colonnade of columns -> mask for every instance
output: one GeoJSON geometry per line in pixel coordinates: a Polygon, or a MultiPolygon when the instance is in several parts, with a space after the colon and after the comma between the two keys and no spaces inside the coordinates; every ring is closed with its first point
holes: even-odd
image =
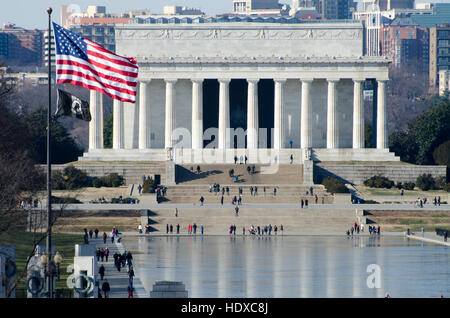
{"type": "MultiPolygon", "coordinates": [[[[230,127],[230,103],[229,86],[231,79],[219,79],[219,94],[218,149],[229,149],[231,143],[230,136],[226,136],[230,127]]],[[[203,149],[203,79],[192,79],[192,149],[203,149]]],[[[314,79],[310,78],[300,79],[301,85],[301,148],[312,148],[312,107],[311,88],[314,79]]],[[[150,149],[150,80],[140,82],[138,86],[139,112],[139,149],[150,149]]],[[[327,149],[334,149],[339,148],[339,133],[337,105],[337,86],[339,79],[331,77],[328,81],[327,106],[327,149]]],[[[258,149],[258,79],[248,79],[247,120],[247,149],[258,149]]],[[[363,79],[353,79],[353,149],[364,148],[364,122],[363,79]]],[[[89,128],[89,149],[103,149],[103,121],[102,94],[91,90],[90,105],[92,118],[89,128]]],[[[274,149],[283,149],[284,131],[284,89],[287,79],[274,79],[275,86],[274,99],[274,149]]],[[[378,79],[377,102],[377,141],[376,146],[379,150],[388,148],[387,139],[386,82],[378,79]]],[[[165,80],[165,148],[173,148],[173,138],[172,133],[175,127],[175,89],[176,79],[165,80]]],[[[124,149],[124,103],[114,99],[113,110],[113,149],[124,149]]]]}

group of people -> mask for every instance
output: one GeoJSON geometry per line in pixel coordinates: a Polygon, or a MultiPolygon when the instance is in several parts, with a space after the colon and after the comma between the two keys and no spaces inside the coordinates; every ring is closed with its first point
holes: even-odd
{"type": "Polygon", "coordinates": [[[96,253],[97,261],[100,262],[100,259],[102,263],[104,260],[104,258],[107,263],[108,261],[109,253],[109,249],[106,247],[105,249],[101,248],[97,248],[96,253]]]}
{"type": "MultiPolygon", "coordinates": [[[[166,224],[166,234],[173,234],[174,232],[174,227],[176,230],[176,234],[180,234],[180,226],[178,223],[175,227],[171,224],[166,224]]],[[[190,235],[194,234],[194,236],[197,232],[198,226],[195,222],[193,225],[189,224],[187,227],[187,233],[190,235]]],[[[202,224],[199,228],[201,234],[202,234],[203,236],[205,228],[202,224]]]]}
{"type": "Polygon", "coordinates": [[[37,208],[39,204],[39,200],[37,199],[32,200],[31,197],[30,199],[22,200],[20,204],[20,208],[25,209],[33,208],[37,208]]]}
{"type": "MultiPolygon", "coordinates": [[[[210,184],[210,187],[209,192],[212,193],[212,192],[216,193],[217,196],[220,192],[220,184],[213,183],[215,184],[210,184]]],[[[225,192],[225,188],[226,187],[222,188],[222,196],[225,192]]],[[[228,187],[228,191],[229,193],[229,189],[228,187]]]]}
{"type": "MultiPolygon", "coordinates": [[[[356,234],[360,234],[360,232],[364,232],[364,224],[358,224],[356,221],[351,228],[346,232],[347,236],[353,236],[356,232],[356,234]]],[[[379,224],[377,228],[375,225],[370,225],[369,224],[368,229],[370,235],[375,234],[380,234],[381,232],[381,228],[379,224]]]]}
{"type": "MultiPolygon", "coordinates": [[[[263,226],[259,226],[255,227],[253,224],[248,230],[249,234],[252,235],[264,236],[265,235],[272,235],[272,230],[274,233],[274,235],[277,235],[279,230],[281,231],[281,234],[283,234],[284,228],[282,223],[278,229],[277,225],[272,226],[271,224],[268,225],[263,226]]],[[[235,224],[230,226],[228,229],[228,233],[231,235],[236,235],[236,226],[235,224]]],[[[246,229],[244,226],[242,229],[242,235],[245,236],[246,234],[246,229]]]]}
{"type": "MultiPolygon", "coordinates": [[[[427,203],[427,199],[426,197],[422,199],[419,196],[415,202],[415,206],[418,207],[423,208],[423,206],[427,203]]],[[[433,202],[434,206],[440,206],[441,202],[441,199],[439,195],[438,197],[434,197],[434,198],[433,202]]]]}
{"type": "MultiPolygon", "coordinates": [[[[198,164],[196,168],[196,173],[199,174],[200,174],[201,170],[200,166],[198,164]]],[[[194,172],[194,168],[192,165],[190,168],[190,172],[192,173],[194,172]]]]}
{"type": "Polygon", "coordinates": [[[238,160],[239,160],[239,164],[243,164],[244,163],[246,164],[248,160],[247,156],[240,156],[239,159],[238,159],[238,157],[236,156],[234,156],[234,164],[237,164],[238,162],[238,160]]]}
{"type": "MultiPolygon", "coordinates": [[[[191,235],[193,234],[196,235],[197,229],[198,226],[194,223],[193,225],[189,224],[187,230],[188,228],[188,234],[191,235]]],[[[204,233],[204,227],[202,224],[200,227],[200,231],[203,236],[204,233]]],[[[179,233],[178,231],[177,234],[179,233]]]]}

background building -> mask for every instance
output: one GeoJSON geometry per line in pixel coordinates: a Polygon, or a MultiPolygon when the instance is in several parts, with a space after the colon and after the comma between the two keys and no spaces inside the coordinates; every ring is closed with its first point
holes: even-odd
{"type": "Polygon", "coordinates": [[[446,92],[448,92],[450,89],[450,71],[448,70],[441,70],[439,73],[439,94],[440,96],[444,96],[446,92]]]}
{"type": "Polygon", "coordinates": [[[9,56],[8,51],[9,53],[8,46],[8,34],[4,33],[0,33],[0,59],[6,60],[9,56]]]}
{"type": "Polygon", "coordinates": [[[450,69],[450,23],[430,28],[430,61],[429,68],[430,90],[436,93],[439,83],[439,71],[445,71],[450,69]]]}
{"type": "Polygon", "coordinates": [[[233,14],[247,14],[245,15],[253,14],[262,14],[260,15],[269,14],[281,14],[281,7],[278,0],[233,0],[233,14]]]}
{"type": "Polygon", "coordinates": [[[164,7],[163,11],[164,15],[204,15],[205,13],[200,10],[201,9],[195,8],[191,8],[179,6],[164,6],[164,7]]]}
{"type": "Polygon", "coordinates": [[[412,66],[416,67],[424,73],[428,73],[429,53],[429,40],[428,29],[417,25],[411,18],[397,18],[389,25],[382,26],[380,34],[381,52],[382,56],[391,56],[393,60],[393,66],[397,68],[404,66],[412,66]]]}
{"type": "Polygon", "coordinates": [[[45,66],[48,66],[49,56],[50,56],[53,68],[54,66],[55,68],[56,56],[56,46],[54,38],[53,30],[52,30],[50,39],[51,43],[51,51],[49,55],[49,41],[48,30],[43,32],[44,34],[44,44],[43,55],[43,59],[45,66]]]}
{"type": "Polygon", "coordinates": [[[1,36],[0,41],[0,51],[4,53],[0,53],[9,65],[27,65],[40,66],[42,63],[42,56],[43,34],[41,30],[27,30],[17,27],[13,24],[6,24],[0,31],[1,36]]]}
{"type": "Polygon", "coordinates": [[[356,3],[352,0],[316,0],[316,9],[321,15],[323,19],[351,19],[354,11],[356,11],[356,3]]]}

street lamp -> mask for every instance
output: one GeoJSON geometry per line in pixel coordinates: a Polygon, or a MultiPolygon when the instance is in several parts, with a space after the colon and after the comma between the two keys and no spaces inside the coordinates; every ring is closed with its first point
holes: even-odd
{"type": "Polygon", "coordinates": [[[56,263],[57,269],[57,279],[59,282],[60,278],[60,266],[63,261],[63,258],[61,254],[57,251],[54,257],[54,262],[56,263]]]}
{"type": "Polygon", "coordinates": [[[40,258],[40,262],[44,267],[44,277],[50,282],[51,286],[52,287],[48,290],[49,294],[49,297],[53,298],[53,278],[56,274],[58,281],[60,278],[60,265],[63,261],[63,257],[59,251],[57,251],[54,256],[52,260],[47,254],[48,253],[43,253],[40,258]]]}

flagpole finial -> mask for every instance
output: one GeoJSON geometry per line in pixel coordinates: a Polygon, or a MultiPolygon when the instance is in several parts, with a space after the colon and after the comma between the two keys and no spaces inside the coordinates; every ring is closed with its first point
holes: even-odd
{"type": "Polygon", "coordinates": [[[49,15],[51,15],[53,11],[51,7],[48,7],[50,8],[46,8],[48,9],[46,10],[49,15]]]}

